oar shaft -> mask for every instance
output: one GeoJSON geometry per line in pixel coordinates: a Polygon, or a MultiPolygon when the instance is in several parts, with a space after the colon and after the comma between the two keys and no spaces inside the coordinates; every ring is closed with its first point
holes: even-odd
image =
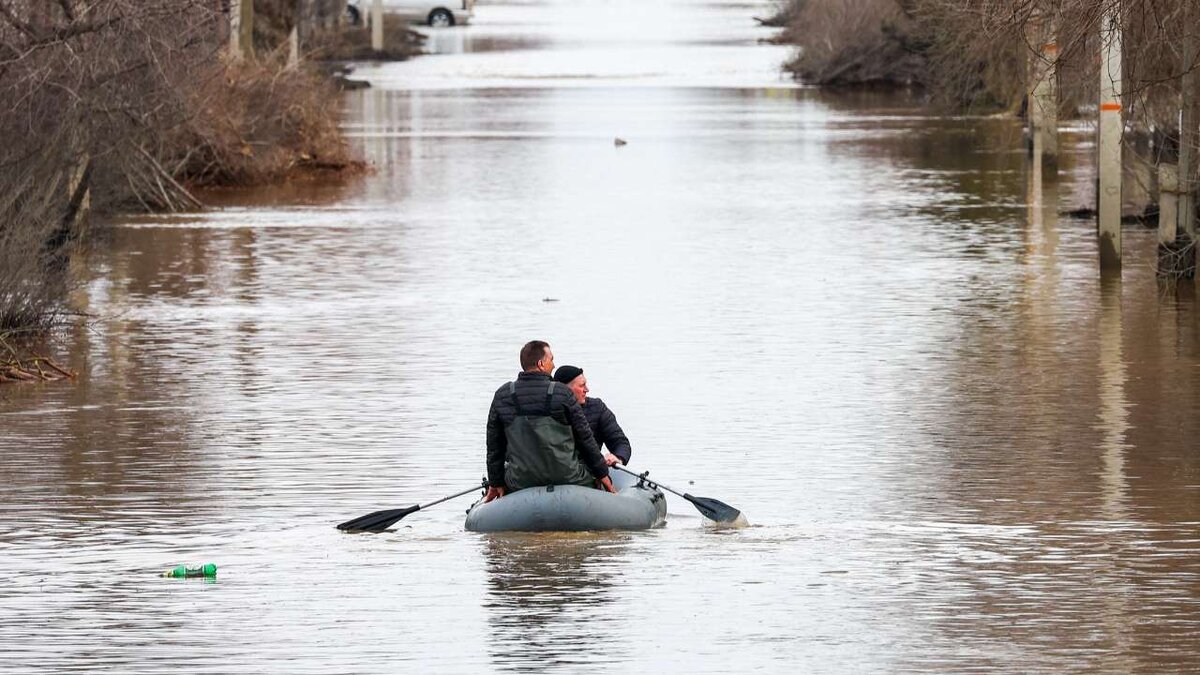
{"type": "Polygon", "coordinates": [[[612,467],[639,478],[643,478],[647,481],[676,495],[689,500],[690,496],[677,491],[655,480],[632,471],[622,466],[614,465],[612,467]]]}
{"type": "Polygon", "coordinates": [[[624,467],[613,465],[618,469],[683,498],[689,502],[699,510],[702,515],[716,522],[731,523],[741,516],[740,511],[718,500],[705,497],[695,497],[689,494],[683,494],[659,482],[650,480],[648,476],[636,473],[624,467]]]}
{"type": "Polygon", "coordinates": [[[476,485],[471,488],[462,491],[422,505],[418,505],[418,510],[430,507],[475,491],[481,489],[481,485],[476,485]]]}

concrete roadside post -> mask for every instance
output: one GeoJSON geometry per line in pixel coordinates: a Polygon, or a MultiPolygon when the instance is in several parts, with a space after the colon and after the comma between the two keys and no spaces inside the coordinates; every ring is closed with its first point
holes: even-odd
{"type": "Polygon", "coordinates": [[[1031,136],[1041,136],[1042,157],[1052,162],[1056,161],[1058,148],[1057,139],[1057,101],[1058,49],[1056,41],[1056,28],[1053,20],[1038,15],[1032,20],[1030,39],[1034,49],[1030,56],[1030,88],[1027,94],[1029,123],[1031,136]]]}
{"type": "Polygon", "coordinates": [[[1114,8],[1106,12],[1101,20],[1101,49],[1098,162],[1098,228],[1101,273],[1120,273],[1122,253],[1121,229],[1122,181],[1122,39],[1119,13],[1114,8]]]}
{"type": "Polygon", "coordinates": [[[241,8],[242,0],[231,0],[229,7],[229,55],[232,60],[240,60],[242,57],[240,34],[241,14],[241,8]]]}
{"type": "MultiPolygon", "coordinates": [[[[1200,60],[1200,41],[1195,36],[1193,31],[1189,30],[1183,40],[1183,72],[1181,84],[1180,144],[1178,169],[1179,191],[1179,224],[1193,247],[1193,267],[1200,258],[1194,250],[1197,239],[1196,216],[1197,169],[1196,150],[1200,142],[1200,118],[1197,99],[1196,69],[1200,60]]],[[[1194,27],[1196,19],[1200,19],[1200,12],[1194,4],[1188,4],[1186,25],[1194,27]]],[[[1200,274],[1193,268],[1194,281],[1200,286],[1200,274]]]]}
{"type": "Polygon", "coordinates": [[[1179,195],[1178,196],[1179,184],[1177,166],[1168,164],[1160,164],[1159,169],[1159,175],[1158,179],[1159,189],[1158,241],[1160,245],[1174,246],[1177,236],[1177,226],[1179,195]]]}
{"type": "Polygon", "coordinates": [[[384,43],[383,8],[383,0],[372,0],[371,11],[371,40],[372,50],[376,52],[382,51],[384,43]]]}
{"type": "Polygon", "coordinates": [[[288,67],[293,69],[298,67],[300,59],[300,48],[301,32],[300,28],[302,24],[306,19],[306,8],[307,0],[294,0],[293,17],[293,24],[288,37],[288,59],[287,63],[288,67]]]}

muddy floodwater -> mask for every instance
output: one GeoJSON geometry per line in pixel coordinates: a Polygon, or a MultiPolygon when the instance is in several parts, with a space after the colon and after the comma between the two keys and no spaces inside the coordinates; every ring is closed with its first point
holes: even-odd
{"type": "Polygon", "coordinates": [[[345,94],[345,127],[376,171],[361,181],[209,196],[221,206],[203,214],[124,218],[97,234],[76,271],[85,282],[74,300],[97,319],[69,336],[62,357],[82,373],[78,381],[0,389],[0,670],[16,672],[435,672],[1174,671],[1200,668],[1200,323],[1192,289],[1159,289],[1153,276],[1153,231],[1127,226],[1124,279],[1100,282],[1093,222],[1057,214],[1091,200],[1093,136],[1085,122],[1064,125],[1057,180],[1026,164],[1018,123],[1002,118],[936,116],[909,94],[832,93],[797,87],[778,73],[789,53],[752,20],[770,6],[690,0],[480,2],[474,25],[433,32],[427,58],[358,68],[372,88],[345,94]],[[633,466],[676,488],[726,501],[748,514],[751,528],[713,530],[687,502],[670,497],[667,527],[644,533],[487,536],[462,531],[469,496],[410,516],[385,535],[343,535],[333,525],[369,511],[427,501],[468,488],[483,476],[484,422],[492,391],[516,374],[519,345],[534,337],[550,341],[559,361],[584,367],[592,390],[614,410],[633,443],[633,466]],[[217,563],[215,582],[157,577],[179,563],[217,563]]]}

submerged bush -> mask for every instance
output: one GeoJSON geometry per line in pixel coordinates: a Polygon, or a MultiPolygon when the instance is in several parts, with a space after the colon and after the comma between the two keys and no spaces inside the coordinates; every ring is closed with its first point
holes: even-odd
{"type": "Polygon", "coordinates": [[[342,170],[363,166],[352,157],[339,126],[338,92],[329,80],[308,68],[289,68],[277,59],[253,63],[211,66],[199,86],[188,93],[194,115],[166,135],[161,152],[172,167],[174,175],[192,186],[249,186],[283,179],[299,172],[315,170],[342,170]]]}

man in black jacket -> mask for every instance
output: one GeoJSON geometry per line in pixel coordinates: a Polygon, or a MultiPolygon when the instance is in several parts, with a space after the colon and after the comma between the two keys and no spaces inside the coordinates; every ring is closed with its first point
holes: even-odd
{"type": "Polygon", "coordinates": [[[615,415],[601,399],[588,397],[589,390],[586,377],[582,369],[571,365],[562,365],[554,374],[554,379],[568,386],[582,407],[597,445],[608,447],[603,453],[606,463],[611,466],[617,463],[628,464],[631,456],[630,442],[618,423],[615,415]]]}
{"type": "Polygon", "coordinates": [[[554,368],[553,354],[548,344],[542,341],[531,341],[522,348],[520,356],[522,370],[516,380],[505,384],[496,391],[488,416],[486,442],[488,488],[484,501],[489,502],[509,492],[539,485],[597,483],[605,490],[616,492],[608,475],[608,466],[593,436],[586,418],[575,396],[568,387],[550,378],[554,368]]]}

